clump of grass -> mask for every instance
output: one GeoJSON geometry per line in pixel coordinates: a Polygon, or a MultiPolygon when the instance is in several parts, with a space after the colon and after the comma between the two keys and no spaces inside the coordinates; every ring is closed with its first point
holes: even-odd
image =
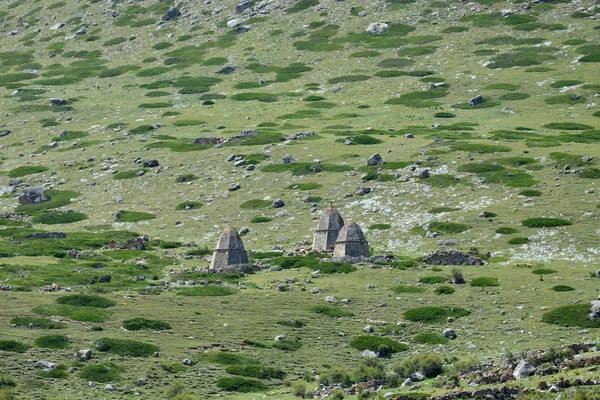
{"type": "Polygon", "coordinates": [[[408,377],[419,370],[426,378],[433,378],[439,375],[443,372],[443,360],[439,355],[433,354],[418,354],[406,360],[400,365],[393,370],[403,377],[408,377]]]}
{"type": "Polygon", "coordinates": [[[132,340],[105,338],[101,338],[95,343],[95,347],[100,351],[122,356],[141,357],[146,357],[151,355],[158,351],[158,347],[154,345],[147,343],[132,340]]]}
{"type": "Polygon", "coordinates": [[[37,328],[42,329],[65,329],[68,325],[61,322],[56,322],[49,319],[44,318],[26,317],[15,317],[10,320],[10,323],[17,326],[26,327],[33,325],[37,328]]]}
{"type": "Polygon", "coordinates": [[[144,330],[150,330],[154,331],[171,329],[171,325],[168,323],[163,321],[147,319],[142,317],[138,317],[130,319],[123,321],[123,328],[131,331],[144,330]]]}
{"type": "Polygon", "coordinates": [[[526,244],[529,242],[529,238],[525,237],[513,237],[515,238],[511,238],[508,242],[508,244],[515,245],[519,245],[526,244]]]}
{"type": "Polygon", "coordinates": [[[237,101],[252,101],[256,100],[262,102],[277,102],[277,96],[269,93],[245,92],[243,93],[239,93],[228,97],[232,100],[237,101]]]}
{"type": "Polygon", "coordinates": [[[184,174],[177,177],[176,177],[175,181],[181,183],[191,182],[197,180],[198,178],[199,177],[194,174],[184,174]]]}
{"type": "Polygon", "coordinates": [[[409,92],[404,94],[397,98],[388,99],[384,104],[401,105],[414,108],[423,108],[439,106],[442,103],[433,101],[432,100],[444,97],[448,95],[448,91],[439,89],[437,90],[433,90],[409,92]]]}
{"type": "Polygon", "coordinates": [[[384,346],[388,348],[389,353],[395,353],[404,351],[408,349],[408,346],[405,344],[397,342],[392,339],[386,337],[376,336],[362,335],[352,340],[349,344],[356,349],[360,351],[369,350],[373,351],[377,351],[384,346]]]}
{"type": "Polygon", "coordinates": [[[146,169],[138,169],[136,170],[122,171],[117,173],[113,175],[113,180],[132,179],[138,177],[138,173],[142,172],[146,172],[146,169]]]}
{"type": "Polygon", "coordinates": [[[203,205],[202,203],[193,201],[186,201],[181,203],[176,206],[176,210],[189,210],[198,209],[202,207],[203,205]]]}
{"type": "Polygon", "coordinates": [[[578,80],[560,80],[551,84],[550,87],[555,88],[560,88],[579,85],[585,83],[584,81],[578,80]]]}
{"type": "Polygon", "coordinates": [[[441,207],[436,207],[429,210],[428,209],[428,213],[435,214],[447,212],[452,212],[461,210],[458,208],[443,206],[439,206],[441,207]]]}
{"type": "Polygon", "coordinates": [[[563,94],[549,97],[544,100],[546,104],[553,105],[573,105],[582,103],[586,103],[586,98],[582,96],[580,97],[575,96],[572,94],[563,94]]]}
{"type": "Polygon", "coordinates": [[[600,319],[592,320],[589,318],[590,308],[589,304],[578,304],[574,305],[570,305],[559,307],[547,312],[542,315],[542,321],[546,323],[559,325],[566,327],[595,328],[600,328],[600,319]]]}
{"type": "Polygon", "coordinates": [[[594,179],[600,179],[600,169],[594,168],[591,168],[584,170],[581,174],[577,175],[581,178],[594,179]]]}
{"type": "Polygon", "coordinates": [[[559,292],[574,291],[575,291],[575,288],[565,285],[558,285],[552,287],[551,290],[559,292]]]}
{"type": "Polygon", "coordinates": [[[436,118],[443,118],[448,119],[457,117],[456,116],[456,114],[449,112],[438,112],[434,114],[435,119],[436,118]]]}
{"type": "Polygon", "coordinates": [[[0,340],[0,350],[3,351],[10,352],[23,353],[27,351],[30,347],[29,345],[16,341],[12,340],[0,340]]]}
{"type": "Polygon", "coordinates": [[[528,218],[530,219],[523,220],[522,223],[524,226],[532,228],[537,228],[556,227],[572,225],[573,223],[568,220],[557,218],[528,218]]]}
{"type": "Polygon", "coordinates": [[[20,205],[16,208],[16,212],[20,214],[32,215],[36,214],[40,211],[57,208],[71,204],[71,199],[79,196],[79,193],[72,191],[65,191],[49,189],[44,192],[44,194],[49,200],[43,202],[24,205],[20,205]]]}
{"type": "Polygon", "coordinates": [[[15,178],[38,173],[44,172],[49,170],[49,168],[44,166],[21,166],[13,169],[8,172],[8,176],[12,178],[15,178]]]}
{"type": "Polygon", "coordinates": [[[429,230],[435,232],[445,234],[456,234],[464,232],[468,230],[471,227],[465,224],[447,222],[433,222],[429,224],[429,230]]]}
{"type": "Polygon", "coordinates": [[[260,365],[254,364],[234,364],[226,367],[225,370],[228,373],[234,375],[242,376],[250,378],[267,379],[284,379],[286,374],[281,369],[272,367],[265,367],[260,365]]]}
{"type": "Polygon", "coordinates": [[[525,189],[527,190],[523,190],[518,193],[520,195],[528,197],[538,197],[542,195],[542,194],[540,191],[531,189],[525,189]]]}
{"type": "Polygon", "coordinates": [[[445,277],[439,276],[426,276],[428,277],[423,277],[419,278],[419,282],[427,284],[435,284],[447,282],[449,280],[445,277]]]}
{"type": "Polygon", "coordinates": [[[295,351],[302,347],[302,343],[298,340],[294,340],[284,339],[284,340],[277,342],[272,343],[272,347],[279,350],[288,351],[295,351]]]}
{"type": "Polygon", "coordinates": [[[239,207],[243,209],[258,209],[267,208],[272,206],[272,202],[268,200],[251,199],[241,204],[240,205],[239,207]]]}
{"type": "Polygon", "coordinates": [[[425,289],[421,287],[415,286],[401,285],[399,285],[392,288],[392,291],[398,294],[407,293],[421,293],[425,292],[425,289]]]}
{"type": "Polygon", "coordinates": [[[516,92],[510,92],[512,93],[507,93],[498,97],[499,100],[504,101],[511,101],[524,100],[530,97],[530,95],[526,93],[516,92]]]}
{"type": "Polygon", "coordinates": [[[278,320],[277,323],[279,325],[295,328],[301,328],[305,326],[306,325],[303,321],[299,320],[283,319],[282,320],[278,320]]]}
{"type": "Polygon", "coordinates": [[[423,333],[416,334],[413,338],[413,342],[421,344],[430,344],[434,345],[441,344],[447,344],[449,341],[449,339],[438,333],[432,332],[427,332],[423,333]]]}
{"type": "Polygon", "coordinates": [[[116,301],[99,296],[79,294],[63,296],[57,298],[56,301],[57,303],[67,305],[88,307],[103,308],[107,308],[112,307],[116,305],[116,301]]]}
{"type": "Polygon", "coordinates": [[[36,223],[45,224],[51,225],[58,224],[65,224],[78,222],[87,219],[88,217],[85,213],[71,211],[65,212],[50,211],[39,214],[34,215],[32,222],[36,223]]]}
{"type": "Polygon", "coordinates": [[[363,75],[345,75],[347,76],[342,76],[334,78],[329,79],[327,83],[334,84],[342,83],[359,82],[368,80],[372,77],[371,76],[363,75]]]}
{"type": "Polygon", "coordinates": [[[543,127],[548,129],[563,130],[589,130],[594,129],[594,127],[589,125],[578,123],[569,122],[566,122],[562,123],[551,123],[543,125],[543,127]]]}
{"type": "Polygon", "coordinates": [[[327,316],[336,318],[343,317],[350,317],[354,315],[353,313],[340,309],[336,307],[320,305],[311,307],[311,311],[315,313],[327,316]]]}
{"type": "Polygon", "coordinates": [[[260,217],[255,217],[250,220],[250,223],[264,223],[271,222],[273,219],[269,217],[265,217],[259,216],[260,217]]]}
{"type": "Polygon", "coordinates": [[[391,224],[381,223],[377,224],[374,224],[369,226],[368,229],[371,230],[386,230],[390,228],[391,228],[391,224]]]}
{"type": "Polygon", "coordinates": [[[198,356],[198,360],[202,362],[206,362],[215,364],[226,365],[254,364],[256,365],[261,364],[257,360],[237,354],[223,351],[211,351],[204,353],[200,353],[198,356]]]}
{"type": "Polygon", "coordinates": [[[517,229],[510,227],[501,227],[495,230],[497,231],[494,232],[501,234],[512,234],[521,232],[517,229]]]}
{"type": "Polygon", "coordinates": [[[237,377],[230,377],[220,378],[217,382],[217,387],[226,391],[235,392],[246,393],[250,393],[266,391],[269,387],[264,383],[259,380],[241,377],[235,376],[237,377]]]}
{"type": "Polygon", "coordinates": [[[556,273],[557,271],[552,269],[546,268],[537,268],[531,271],[533,274],[540,275],[550,275],[556,273]]]}
{"type": "Polygon", "coordinates": [[[306,190],[313,190],[321,188],[323,185],[318,183],[314,183],[310,182],[311,183],[305,183],[291,184],[286,188],[288,189],[305,191],[306,190]]]}
{"type": "Polygon", "coordinates": [[[195,126],[205,124],[205,122],[201,120],[178,120],[173,122],[174,125],[180,127],[191,126],[195,126]]]}
{"type": "Polygon", "coordinates": [[[98,364],[88,364],[84,366],[79,374],[79,377],[87,381],[90,381],[102,383],[114,382],[120,378],[120,373],[126,369],[114,363],[110,362],[105,362],[98,364]]]}
{"type": "Polygon", "coordinates": [[[442,323],[446,321],[448,317],[458,318],[469,315],[471,312],[465,309],[457,307],[429,306],[426,306],[409,310],[404,313],[404,316],[407,320],[415,322],[434,323],[442,323]]]}
{"type": "Polygon", "coordinates": [[[36,307],[32,311],[38,314],[46,316],[51,316],[58,315],[68,317],[73,320],[85,322],[104,322],[110,313],[106,311],[98,308],[67,305],[57,304],[59,305],[44,305],[36,307]]]}
{"type": "Polygon", "coordinates": [[[435,293],[439,295],[446,294],[453,294],[455,291],[456,290],[452,287],[444,285],[437,287],[434,291],[435,293]]]}
{"type": "Polygon", "coordinates": [[[206,286],[200,286],[183,288],[178,291],[176,295],[191,296],[200,296],[204,297],[209,296],[226,296],[231,295],[236,293],[236,290],[225,287],[210,285],[206,286]]]}
{"type": "Polygon", "coordinates": [[[68,341],[66,336],[62,335],[48,335],[39,337],[35,341],[35,345],[40,348],[59,349],[64,349],[68,347],[68,341]]]}
{"type": "Polygon", "coordinates": [[[148,213],[144,212],[130,211],[119,210],[115,215],[115,220],[119,222],[136,222],[146,220],[151,220],[157,217],[153,214],[148,213]]]}
{"type": "Polygon", "coordinates": [[[470,285],[476,287],[487,287],[498,286],[500,285],[498,279],[499,278],[491,277],[479,277],[471,280],[470,285]]]}
{"type": "Polygon", "coordinates": [[[346,172],[354,170],[351,166],[345,165],[339,165],[323,163],[315,163],[297,162],[299,163],[285,164],[273,164],[265,165],[260,169],[264,172],[291,172],[295,176],[306,175],[321,172],[346,172]]]}

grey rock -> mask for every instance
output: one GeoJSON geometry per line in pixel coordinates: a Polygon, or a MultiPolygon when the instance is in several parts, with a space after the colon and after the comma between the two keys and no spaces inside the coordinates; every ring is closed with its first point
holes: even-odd
{"type": "Polygon", "coordinates": [[[143,166],[149,168],[154,168],[159,166],[159,164],[158,160],[148,160],[143,162],[143,166]]]}
{"type": "Polygon", "coordinates": [[[592,306],[590,310],[589,318],[592,320],[595,320],[600,319],[600,301],[598,300],[593,300],[595,301],[591,301],[592,306]]]}
{"type": "Polygon", "coordinates": [[[231,162],[235,160],[236,159],[236,155],[235,154],[231,154],[226,160],[227,162],[231,162]]]}
{"type": "Polygon", "coordinates": [[[51,371],[55,369],[56,363],[44,360],[41,360],[36,363],[37,368],[38,367],[41,368],[45,371],[51,371]]]}
{"type": "Polygon", "coordinates": [[[92,351],[89,349],[85,349],[83,350],[79,350],[78,353],[78,357],[80,361],[89,361],[92,355],[92,351]]]}
{"type": "Polygon", "coordinates": [[[320,294],[322,293],[321,290],[317,287],[315,287],[311,290],[311,294],[320,294]]]}
{"type": "Polygon", "coordinates": [[[415,371],[410,377],[410,379],[414,382],[419,382],[424,380],[425,378],[425,376],[419,371],[415,371]]]}
{"type": "Polygon", "coordinates": [[[524,360],[521,360],[516,367],[513,372],[513,376],[518,380],[527,378],[535,373],[536,368],[531,365],[524,360]]]}
{"type": "Polygon", "coordinates": [[[366,30],[366,33],[369,34],[375,35],[379,35],[383,34],[387,32],[390,26],[386,23],[380,22],[370,23],[366,30]]]}
{"type": "Polygon", "coordinates": [[[378,166],[383,164],[384,163],[380,154],[376,153],[372,155],[367,159],[367,166],[378,166]]]}
{"type": "Polygon", "coordinates": [[[240,14],[244,12],[246,10],[250,8],[254,5],[254,2],[250,0],[248,1],[244,1],[236,5],[235,8],[236,13],[240,14]]]}
{"type": "Polygon", "coordinates": [[[238,19],[234,19],[227,22],[227,25],[226,23],[227,28],[234,28],[239,26],[246,21],[242,18],[236,18],[238,19]]]}
{"type": "Polygon", "coordinates": [[[442,336],[443,336],[451,340],[454,340],[458,337],[453,329],[446,329],[442,332],[442,336]]]}
{"type": "Polygon", "coordinates": [[[272,204],[274,208],[281,208],[285,206],[285,202],[281,199],[276,199],[272,204]]]}
{"type": "Polygon", "coordinates": [[[233,165],[236,167],[241,167],[245,165],[246,163],[247,162],[243,159],[240,160],[236,161],[235,161],[233,165]]]}
{"type": "Polygon", "coordinates": [[[65,100],[57,98],[51,98],[50,101],[50,105],[53,106],[63,106],[67,104],[67,103],[65,100]]]}
{"type": "Polygon", "coordinates": [[[169,9],[161,18],[162,21],[168,21],[179,17],[181,14],[180,10],[176,7],[173,7],[169,9]]]}
{"type": "Polygon", "coordinates": [[[377,358],[377,354],[374,352],[370,350],[364,350],[362,354],[363,357],[368,358],[377,358]]]}
{"type": "Polygon", "coordinates": [[[401,385],[401,387],[408,387],[413,385],[413,381],[409,378],[407,378],[401,385]]]}
{"type": "MultiPolygon", "coordinates": [[[[28,187],[24,189],[24,190],[22,195],[18,197],[19,203],[23,205],[39,203],[43,202],[48,200],[44,193],[46,189],[42,187],[28,187]]],[[[10,186],[10,181],[9,184],[10,186]]]]}
{"type": "Polygon", "coordinates": [[[229,184],[228,191],[233,191],[231,192],[239,190],[242,187],[239,184],[235,183],[234,183],[230,185],[229,184]]]}
{"type": "Polygon", "coordinates": [[[418,177],[420,179],[426,179],[430,177],[430,173],[428,169],[424,169],[419,172],[418,177]]]}
{"type": "Polygon", "coordinates": [[[1,130],[0,133],[0,137],[4,137],[11,133],[11,131],[7,129],[5,130],[1,130]]]}
{"type": "Polygon", "coordinates": [[[245,235],[249,233],[250,231],[250,229],[246,226],[245,226],[241,228],[239,232],[240,235],[245,235]]]}
{"type": "Polygon", "coordinates": [[[289,164],[294,163],[297,161],[290,155],[285,155],[283,158],[283,163],[285,164],[289,164]]]}
{"type": "Polygon", "coordinates": [[[279,335],[275,337],[275,342],[281,342],[285,340],[285,336],[283,335],[279,335]]]}
{"type": "Polygon", "coordinates": [[[365,332],[370,333],[374,332],[374,330],[372,326],[371,325],[367,325],[363,330],[365,332]]]}
{"type": "Polygon", "coordinates": [[[49,28],[51,30],[57,30],[62,28],[67,25],[66,24],[61,22],[62,23],[58,23],[54,25],[49,28]]]}
{"type": "Polygon", "coordinates": [[[190,366],[194,365],[193,361],[190,361],[192,360],[186,358],[181,362],[185,365],[190,366]]]}
{"type": "Polygon", "coordinates": [[[475,106],[485,103],[483,102],[485,101],[482,95],[478,95],[469,100],[468,105],[472,107],[475,106]]]}
{"type": "Polygon", "coordinates": [[[337,300],[335,296],[327,296],[325,300],[327,302],[331,303],[335,303],[337,300]]]}
{"type": "Polygon", "coordinates": [[[138,380],[137,378],[136,385],[139,386],[143,386],[147,384],[147,381],[145,379],[141,378],[139,378],[138,380]]]}
{"type": "Polygon", "coordinates": [[[115,390],[113,386],[111,384],[107,384],[104,388],[104,390],[110,391],[114,391],[115,390]]]}

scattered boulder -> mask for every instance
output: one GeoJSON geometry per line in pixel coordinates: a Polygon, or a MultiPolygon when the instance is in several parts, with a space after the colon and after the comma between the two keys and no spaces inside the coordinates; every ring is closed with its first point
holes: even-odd
{"type": "Polygon", "coordinates": [[[37,367],[41,368],[45,371],[51,371],[55,369],[56,363],[51,362],[49,361],[41,360],[36,363],[37,367]]]}
{"type": "Polygon", "coordinates": [[[476,96],[470,100],[469,99],[468,105],[472,107],[475,106],[479,105],[484,103],[485,101],[482,95],[478,95],[476,96]]]}
{"type": "Polygon", "coordinates": [[[531,365],[524,360],[521,360],[516,367],[513,372],[513,376],[518,380],[527,378],[535,373],[536,368],[531,365]]]}
{"type": "Polygon", "coordinates": [[[292,156],[288,154],[283,157],[283,163],[285,164],[289,164],[294,163],[297,161],[292,156]]]}
{"type": "Polygon", "coordinates": [[[246,1],[244,1],[236,5],[235,8],[236,13],[240,14],[244,12],[246,10],[250,8],[254,5],[254,2],[250,0],[246,1]]]}
{"type": "Polygon", "coordinates": [[[56,98],[51,98],[50,101],[50,105],[54,107],[61,106],[65,106],[67,103],[67,101],[62,99],[56,98]]]}
{"type": "Polygon", "coordinates": [[[242,187],[237,183],[233,183],[228,187],[228,191],[236,191],[240,189],[242,187]]]}
{"type": "Polygon", "coordinates": [[[335,296],[327,296],[325,300],[330,303],[335,303],[337,300],[335,296]]]}
{"type": "Polygon", "coordinates": [[[281,199],[275,199],[277,200],[273,201],[273,204],[272,204],[274,208],[281,208],[285,206],[285,204],[283,200],[281,199]]]}
{"type": "Polygon", "coordinates": [[[66,24],[61,22],[62,23],[58,23],[54,25],[49,28],[51,30],[57,30],[62,28],[67,25],[66,24]]]}
{"type": "Polygon", "coordinates": [[[375,35],[379,35],[383,34],[387,32],[390,26],[386,23],[380,22],[370,23],[366,30],[366,33],[369,34],[375,35]]]}
{"type": "Polygon", "coordinates": [[[28,187],[24,189],[24,190],[22,195],[18,197],[19,203],[23,205],[40,203],[49,200],[44,194],[46,189],[43,187],[28,187]]]}
{"type": "Polygon", "coordinates": [[[379,153],[376,153],[372,155],[367,159],[367,166],[378,166],[383,164],[384,163],[382,158],[379,153]]]}
{"type": "Polygon", "coordinates": [[[279,335],[275,337],[275,342],[281,342],[285,340],[285,336],[283,335],[279,335]]]}
{"type": "Polygon", "coordinates": [[[80,361],[89,361],[92,355],[92,351],[88,349],[83,349],[85,350],[79,350],[78,353],[78,357],[80,361]]]}
{"type": "Polygon", "coordinates": [[[419,382],[424,380],[425,378],[425,377],[422,372],[418,371],[417,371],[412,374],[411,373],[410,379],[414,382],[419,382]]]}
{"type": "Polygon", "coordinates": [[[372,326],[371,325],[367,325],[363,330],[365,332],[370,333],[374,332],[374,330],[372,326]]]}
{"type": "Polygon", "coordinates": [[[589,318],[592,320],[595,320],[600,319],[600,301],[596,300],[592,301],[591,302],[592,306],[590,310],[589,318]]]}
{"type": "Polygon", "coordinates": [[[5,129],[7,130],[4,130],[0,131],[0,137],[2,137],[6,136],[11,133],[11,130],[5,129]]]}
{"type": "Polygon", "coordinates": [[[368,358],[377,358],[377,353],[374,352],[370,350],[364,350],[362,354],[363,357],[368,358]]]}
{"type": "Polygon", "coordinates": [[[420,179],[426,179],[430,177],[430,173],[428,169],[424,169],[419,172],[418,177],[420,179]]]}
{"type": "Polygon", "coordinates": [[[148,160],[143,162],[143,166],[149,168],[154,168],[159,166],[159,164],[158,160],[157,160],[153,159],[155,160],[148,160]]]}
{"type": "Polygon", "coordinates": [[[432,265],[467,265],[480,266],[485,264],[485,261],[479,258],[469,254],[463,253],[459,251],[447,250],[449,251],[437,251],[426,257],[423,260],[424,263],[432,265]]]}
{"type": "Polygon", "coordinates": [[[446,329],[442,332],[442,336],[443,336],[451,340],[454,340],[458,337],[453,329],[446,329]]]}
{"type": "Polygon", "coordinates": [[[226,26],[228,27],[226,28],[233,28],[237,27],[241,25],[245,22],[245,19],[241,18],[237,18],[227,22],[226,26]]]}
{"type": "Polygon", "coordinates": [[[162,21],[168,21],[176,18],[180,16],[181,16],[181,14],[180,10],[176,7],[173,7],[169,9],[161,18],[162,21]]]}

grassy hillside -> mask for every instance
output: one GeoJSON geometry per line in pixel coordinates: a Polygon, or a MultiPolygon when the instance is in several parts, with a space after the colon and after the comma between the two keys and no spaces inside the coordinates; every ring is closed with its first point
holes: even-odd
{"type": "MultiPolygon", "coordinates": [[[[0,376],[0,398],[117,398],[137,392],[148,398],[293,397],[306,384],[309,392],[321,382],[330,387],[332,372],[348,369],[348,382],[385,378],[385,392],[410,393],[400,386],[414,355],[437,354],[443,358],[443,375],[417,383],[417,392],[432,394],[450,390],[455,374],[463,388],[475,380],[471,372],[489,356],[497,364],[525,351],[598,340],[597,324],[585,315],[598,295],[597,280],[600,133],[599,4],[593,1],[514,4],[508,1],[350,0],[274,0],[244,4],[233,1],[63,1],[19,0],[0,2],[0,258],[0,376]],[[285,255],[310,245],[319,214],[331,201],[348,221],[360,224],[375,256],[389,256],[384,264],[320,264],[311,256],[291,260],[285,255]],[[252,274],[210,274],[205,271],[218,236],[227,224],[249,228],[243,243],[264,269],[252,274]],[[439,249],[476,253],[488,264],[461,267],[466,285],[449,283],[453,267],[424,265],[421,258],[439,249]],[[386,338],[402,348],[369,364],[357,348],[386,346],[386,338]],[[23,205],[17,200],[27,186],[45,186],[48,201],[23,205]],[[119,245],[147,234],[146,250],[108,250],[111,239],[119,245]],[[467,311],[450,324],[441,310],[419,309],[430,306],[458,307],[467,311]],[[71,294],[98,295],[117,303],[103,308],[90,299],[58,300],[71,294]],[[93,349],[92,360],[82,362],[72,356],[80,349],[93,349]],[[367,167],[368,157],[379,152],[385,164],[367,167]],[[448,341],[438,335],[450,326],[459,338],[448,341]],[[58,364],[51,372],[35,366],[40,359],[58,364]],[[53,283],[62,287],[57,293],[40,290],[53,283]],[[279,198],[286,204],[279,209],[271,204],[279,198]],[[336,305],[324,300],[335,295],[336,305]]],[[[562,377],[599,379],[597,372],[583,368],[544,379],[551,383],[562,377]]],[[[536,388],[541,377],[518,382],[536,388]]]]}

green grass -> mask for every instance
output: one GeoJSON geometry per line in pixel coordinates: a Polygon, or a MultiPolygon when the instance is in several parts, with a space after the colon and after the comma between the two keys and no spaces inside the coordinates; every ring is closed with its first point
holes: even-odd
{"type": "Polygon", "coordinates": [[[568,123],[551,123],[543,125],[543,127],[548,129],[565,130],[589,130],[594,129],[594,127],[589,125],[578,123],[566,122],[568,123]]]}
{"type": "Polygon", "coordinates": [[[461,143],[450,146],[454,150],[459,150],[468,152],[472,153],[487,154],[491,154],[501,152],[509,152],[513,150],[510,147],[494,145],[483,144],[475,143],[461,143]]]}
{"type": "Polygon", "coordinates": [[[113,179],[115,180],[132,179],[138,177],[138,173],[142,172],[146,172],[146,169],[140,169],[126,171],[122,171],[117,173],[113,175],[113,179]]]}
{"type": "Polygon", "coordinates": [[[568,86],[573,86],[580,85],[586,82],[578,80],[558,80],[550,85],[550,87],[555,88],[560,88],[568,86]]]}
{"type": "Polygon", "coordinates": [[[392,288],[392,291],[397,294],[410,293],[421,293],[425,292],[425,289],[421,287],[415,286],[401,285],[399,285],[392,288]]]}
{"type": "Polygon", "coordinates": [[[470,283],[470,286],[477,287],[490,287],[497,286],[501,285],[499,283],[498,278],[488,277],[479,277],[477,278],[473,278],[470,283]]]}
{"type": "Polygon", "coordinates": [[[56,322],[46,318],[26,317],[15,317],[10,320],[11,324],[22,327],[29,327],[31,323],[37,328],[46,330],[51,329],[65,329],[68,325],[62,322],[56,322]]]}
{"type": "Polygon", "coordinates": [[[573,105],[577,104],[586,103],[586,98],[584,97],[577,98],[572,94],[563,94],[549,97],[544,100],[546,104],[551,105],[573,105]]]}
{"type": "Polygon", "coordinates": [[[345,317],[350,317],[354,315],[352,312],[346,311],[335,307],[320,305],[322,306],[313,306],[311,309],[312,312],[330,317],[336,318],[345,317]]]}
{"type": "Polygon", "coordinates": [[[448,317],[458,318],[469,315],[471,312],[465,309],[456,307],[428,306],[410,309],[404,313],[404,316],[407,320],[415,322],[432,323],[445,323],[448,317]]]}
{"type": "Polygon", "coordinates": [[[390,353],[396,353],[408,350],[408,346],[406,344],[397,342],[392,339],[385,337],[377,336],[373,336],[363,335],[351,340],[349,344],[356,349],[360,351],[369,350],[373,351],[377,351],[384,346],[388,348],[390,353]]]}
{"type": "Polygon", "coordinates": [[[125,371],[125,368],[114,363],[110,362],[105,362],[98,364],[88,364],[84,366],[79,373],[79,377],[84,380],[96,382],[101,383],[107,383],[116,381],[120,378],[121,372],[125,371]]]}
{"type": "Polygon", "coordinates": [[[247,378],[239,377],[228,377],[220,378],[217,382],[217,387],[225,391],[233,392],[248,393],[262,392],[267,390],[270,388],[266,384],[259,380],[247,378]]]}
{"type": "Polygon", "coordinates": [[[193,201],[186,201],[177,205],[175,209],[178,210],[193,210],[201,208],[203,205],[202,203],[193,201]]]}
{"type": "Polygon", "coordinates": [[[558,307],[542,315],[542,321],[546,323],[558,325],[565,327],[592,328],[600,328],[600,320],[590,320],[588,316],[590,312],[590,305],[586,303],[582,304],[570,305],[558,307]]]}
{"type": "Polygon", "coordinates": [[[56,301],[59,305],[60,304],[75,306],[92,307],[99,308],[107,308],[112,307],[116,305],[116,301],[99,296],[91,295],[76,294],[74,295],[62,296],[57,298],[56,301]]]}
{"type": "Polygon", "coordinates": [[[528,197],[538,197],[542,195],[542,192],[541,192],[537,190],[529,189],[525,189],[527,190],[523,190],[518,193],[520,195],[528,197]]]}
{"type": "Polygon", "coordinates": [[[557,271],[552,269],[544,268],[538,268],[531,271],[533,274],[540,275],[550,275],[556,273],[557,271]]]}
{"type": "Polygon", "coordinates": [[[291,184],[286,187],[287,189],[298,190],[306,191],[309,190],[313,190],[321,188],[323,185],[318,183],[310,182],[306,182],[308,183],[303,183],[291,184]]]}
{"type": "Polygon", "coordinates": [[[273,348],[284,351],[295,351],[301,348],[302,347],[302,343],[298,340],[293,340],[285,339],[283,340],[278,342],[274,342],[272,345],[273,348]]]}
{"type": "Polygon", "coordinates": [[[428,213],[435,214],[447,212],[452,212],[461,210],[459,208],[443,206],[439,206],[441,207],[436,207],[429,210],[428,209],[428,213]]]}
{"type": "Polygon", "coordinates": [[[508,244],[513,245],[519,245],[526,244],[529,242],[529,238],[525,237],[515,237],[508,240],[508,244]]]}
{"type": "Polygon", "coordinates": [[[298,163],[286,164],[270,164],[263,166],[261,170],[264,172],[291,172],[295,176],[299,176],[323,172],[347,172],[353,170],[352,166],[344,165],[339,165],[323,163],[316,163],[296,162],[298,163]]]}
{"type": "Polygon", "coordinates": [[[173,122],[174,125],[179,127],[190,126],[195,126],[205,124],[205,122],[201,120],[178,120],[173,122]]]}
{"type": "Polygon", "coordinates": [[[84,220],[85,220],[89,217],[84,213],[71,211],[69,212],[48,211],[46,212],[34,215],[32,222],[40,224],[54,225],[57,224],[66,224],[78,222],[84,220]]]}
{"type": "Polygon", "coordinates": [[[79,193],[72,191],[65,191],[49,189],[44,192],[44,194],[49,200],[40,203],[36,203],[25,205],[19,205],[15,210],[18,214],[34,215],[41,211],[53,209],[65,206],[70,204],[72,198],[79,197],[79,193]]]}
{"type": "Polygon", "coordinates": [[[265,367],[260,365],[254,364],[234,364],[226,367],[224,372],[234,375],[242,376],[250,378],[265,379],[284,379],[286,374],[280,369],[272,367],[265,367]]]}
{"type": "Polygon", "coordinates": [[[252,199],[253,200],[248,200],[245,202],[241,203],[239,207],[242,209],[248,209],[250,210],[267,208],[272,207],[272,201],[268,200],[252,199]]]}
{"type": "Polygon", "coordinates": [[[219,296],[227,296],[235,294],[236,292],[235,290],[225,287],[210,285],[206,286],[202,286],[190,287],[183,288],[177,291],[177,295],[188,296],[210,297],[219,296]]]}
{"type": "Polygon", "coordinates": [[[570,286],[564,285],[563,285],[552,286],[551,290],[559,292],[575,291],[576,289],[570,286]]]}
{"type": "Polygon", "coordinates": [[[171,329],[171,325],[167,322],[162,321],[158,320],[153,320],[141,317],[137,317],[129,319],[123,321],[123,328],[130,331],[147,330],[157,331],[162,330],[167,330],[171,329]]]}
{"type": "Polygon", "coordinates": [[[139,357],[148,357],[158,351],[158,347],[154,345],[147,343],[132,340],[108,338],[101,338],[96,341],[95,346],[98,351],[122,356],[139,357]]]}
{"type": "Polygon", "coordinates": [[[494,232],[501,234],[512,234],[521,232],[517,229],[510,227],[501,227],[495,230],[497,231],[494,232]]]}
{"type": "Polygon", "coordinates": [[[425,277],[421,277],[419,278],[419,282],[427,284],[433,284],[444,283],[448,282],[448,278],[447,277],[437,276],[427,276],[425,277]]]}
{"type": "Polygon", "coordinates": [[[381,223],[377,224],[374,224],[369,226],[368,229],[371,230],[386,230],[390,228],[391,228],[391,224],[381,223]]]}
{"type": "Polygon", "coordinates": [[[116,213],[115,220],[119,222],[136,222],[146,220],[151,220],[157,217],[153,214],[144,212],[130,211],[121,210],[116,213]]]}
{"type": "Polygon", "coordinates": [[[429,224],[429,230],[443,234],[456,234],[460,233],[465,232],[471,227],[465,224],[446,222],[433,222],[429,224]]]}
{"type": "Polygon", "coordinates": [[[227,365],[254,364],[259,366],[260,362],[256,360],[239,354],[231,353],[224,351],[208,351],[210,352],[198,353],[198,360],[201,362],[205,362],[214,364],[227,365]]]}
{"type": "Polygon", "coordinates": [[[0,340],[0,351],[9,352],[24,353],[31,347],[28,345],[17,341],[11,340],[0,340]]]}
{"type": "Polygon", "coordinates": [[[449,343],[449,339],[445,337],[438,333],[432,332],[427,332],[425,333],[420,333],[413,336],[412,341],[419,344],[430,344],[432,345],[445,344],[449,343]]]}
{"type": "Polygon", "coordinates": [[[327,83],[334,84],[345,83],[356,82],[360,82],[365,81],[370,79],[372,77],[365,75],[345,75],[347,76],[342,76],[334,78],[329,79],[327,83]]]}
{"type": "Polygon", "coordinates": [[[66,336],[62,335],[47,335],[38,337],[35,341],[36,346],[41,348],[56,349],[63,349],[68,348],[69,344],[66,336]]]}
{"type": "Polygon", "coordinates": [[[522,223],[525,226],[531,228],[537,228],[556,227],[572,225],[574,223],[568,220],[557,218],[528,218],[530,219],[523,220],[522,223]]]}
{"type": "Polygon", "coordinates": [[[437,287],[436,288],[434,291],[436,294],[440,295],[453,294],[455,291],[456,290],[452,287],[444,285],[437,287]]]}
{"type": "Polygon", "coordinates": [[[16,178],[39,173],[44,172],[49,170],[49,168],[44,166],[20,166],[8,171],[8,176],[12,178],[16,178]]]}

